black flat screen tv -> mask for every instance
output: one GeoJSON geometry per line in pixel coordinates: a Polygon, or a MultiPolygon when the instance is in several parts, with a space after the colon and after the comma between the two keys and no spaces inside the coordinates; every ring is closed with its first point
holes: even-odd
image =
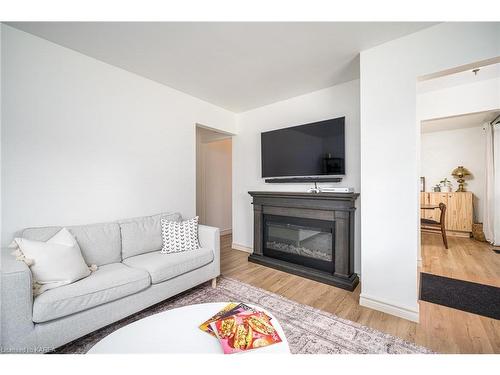
{"type": "Polygon", "coordinates": [[[326,176],[340,176],[345,175],[345,117],[338,118],[261,133],[261,145],[262,177],[303,177],[326,176]]]}

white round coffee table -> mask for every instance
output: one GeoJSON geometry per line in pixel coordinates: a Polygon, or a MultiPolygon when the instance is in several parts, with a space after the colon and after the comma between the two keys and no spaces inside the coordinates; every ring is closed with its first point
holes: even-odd
{"type": "MultiPolygon", "coordinates": [[[[97,353],[109,354],[120,353],[223,353],[220,344],[216,338],[199,329],[198,326],[223,308],[228,303],[206,303],[186,306],[170,310],[141,319],[115,331],[104,338],[92,347],[88,353],[92,354],[97,353]]],[[[290,353],[289,346],[281,326],[276,318],[269,312],[257,306],[249,305],[268,314],[272,319],[272,323],[283,342],[246,352],[244,354],[271,353],[290,353]]]]}

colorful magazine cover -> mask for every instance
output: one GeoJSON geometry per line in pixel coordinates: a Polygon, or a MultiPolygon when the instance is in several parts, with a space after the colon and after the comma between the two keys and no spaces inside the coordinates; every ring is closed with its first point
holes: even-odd
{"type": "Polygon", "coordinates": [[[239,304],[237,303],[229,303],[229,304],[225,306],[225,307],[199,326],[199,327],[202,331],[210,333],[210,334],[215,336],[211,330],[210,325],[210,323],[217,321],[219,319],[224,316],[224,314],[231,310],[239,304]]]}
{"type": "Polygon", "coordinates": [[[258,312],[265,315],[268,320],[269,320],[273,319],[263,312],[249,306],[244,303],[239,303],[238,305],[224,314],[218,319],[217,320],[237,314],[241,312],[247,311],[254,312],[258,312]]]}
{"type": "Polygon", "coordinates": [[[215,333],[221,344],[224,354],[229,354],[251,350],[256,348],[268,346],[282,341],[276,330],[269,319],[266,314],[259,312],[245,311],[232,316],[221,319],[209,324],[215,333]]]}
{"type": "Polygon", "coordinates": [[[229,316],[231,316],[244,311],[250,311],[255,312],[255,310],[243,303],[231,303],[226,305],[223,309],[216,314],[205,322],[200,325],[199,327],[201,330],[210,334],[213,336],[217,336],[213,332],[212,328],[210,327],[210,323],[211,323],[229,316]]]}

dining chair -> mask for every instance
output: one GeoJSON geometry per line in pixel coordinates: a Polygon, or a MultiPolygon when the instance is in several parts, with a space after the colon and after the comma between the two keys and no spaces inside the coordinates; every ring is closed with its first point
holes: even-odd
{"type": "Polygon", "coordinates": [[[446,249],[448,249],[448,245],[445,226],[445,220],[446,206],[443,202],[439,204],[440,213],[440,217],[439,221],[436,221],[431,219],[421,218],[421,226],[425,226],[426,228],[439,230],[441,233],[444,245],[446,249]]]}

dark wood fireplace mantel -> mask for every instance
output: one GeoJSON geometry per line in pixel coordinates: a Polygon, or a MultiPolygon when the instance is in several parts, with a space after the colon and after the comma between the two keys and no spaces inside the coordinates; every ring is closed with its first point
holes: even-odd
{"type": "Polygon", "coordinates": [[[248,193],[253,197],[254,217],[254,252],[249,257],[249,261],[268,266],[349,290],[354,290],[359,281],[358,276],[354,272],[354,226],[355,202],[359,195],[358,193],[323,193],[252,191],[248,193]],[[266,247],[264,243],[265,231],[265,218],[292,218],[290,222],[297,222],[297,218],[302,218],[306,222],[311,220],[328,224],[332,229],[333,255],[331,272],[300,264],[291,260],[286,261],[286,254],[278,259],[265,254],[266,247]]]}

